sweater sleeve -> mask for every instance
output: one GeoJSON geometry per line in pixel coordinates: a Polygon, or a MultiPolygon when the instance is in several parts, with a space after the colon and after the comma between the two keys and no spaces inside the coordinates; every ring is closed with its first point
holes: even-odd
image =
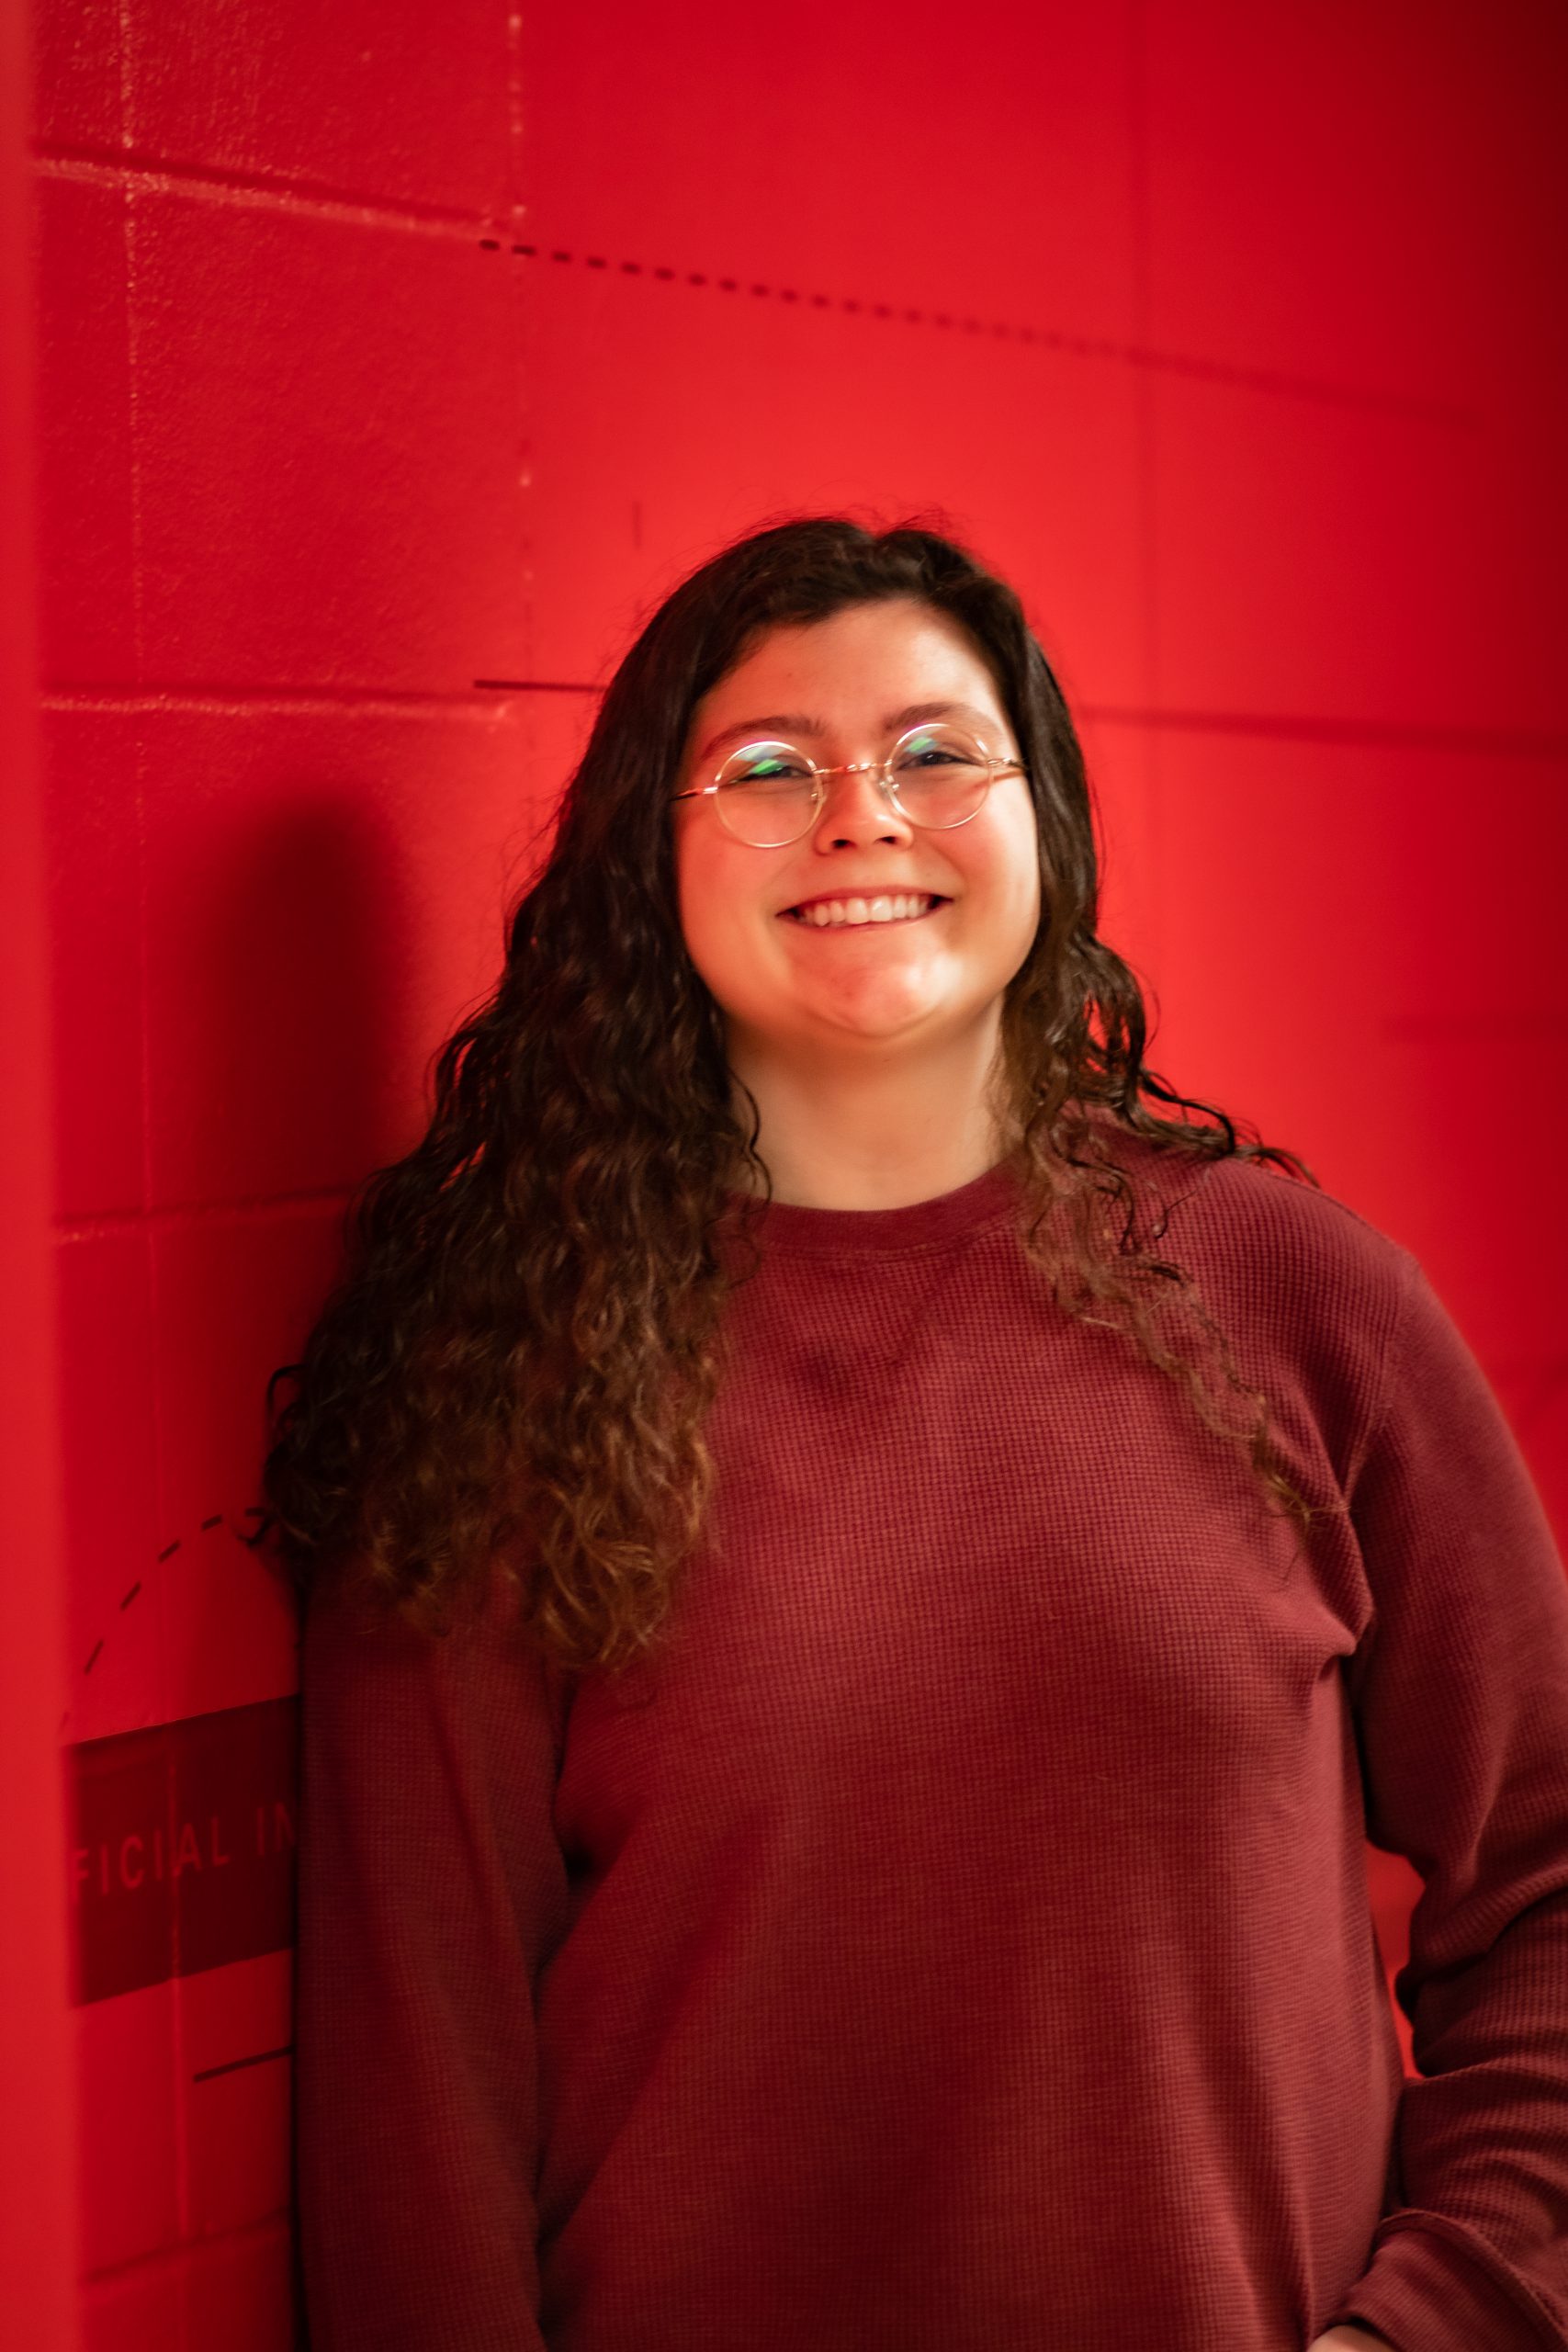
{"type": "Polygon", "coordinates": [[[1493,1389],[1415,1257],[1400,1249],[1402,1293],[1380,1423],[1350,1487],[1350,1505],[1374,1609],[1348,1673],[1371,1843],[1408,1857],[1425,1883],[1411,1918],[1409,1961],[1393,1980],[1421,2078],[1405,2081],[1397,2114],[1393,2206],[1377,2225],[1366,2268],[1323,2325],[1359,2321],[1403,2352],[1538,2352],[1568,2346],[1568,1581],[1537,1488],[1493,1389]]]}
{"type": "Polygon", "coordinates": [[[295,2154],[299,2256],[312,2352],[524,2352],[541,2346],[536,2252],[537,2088],[533,1997],[537,1969],[565,1927],[567,1871],[552,1828],[556,1744],[545,1668],[502,1615],[495,1594],[443,1638],[420,1638],[395,1622],[362,1623],[340,1600],[311,1597],[303,1625],[295,2018],[295,2154]]]}

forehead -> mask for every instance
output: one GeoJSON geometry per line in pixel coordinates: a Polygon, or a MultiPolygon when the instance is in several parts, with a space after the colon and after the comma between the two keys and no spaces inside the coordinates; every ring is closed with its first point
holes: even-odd
{"type": "Polygon", "coordinates": [[[813,685],[820,695],[882,701],[890,686],[908,685],[912,693],[936,693],[950,687],[973,698],[978,689],[990,700],[997,699],[996,683],[975,639],[952,616],[918,600],[903,597],[848,606],[818,622],[776,624],[758,638],[703,699],[703,713],[729,707],[767,684],[813,685]]]}
{"type": "Polygon", "coordinates": [[[917,599],[902,598],[847,607],[819,622],[775,625],[753,641],[728,673],[704,695],[693,715],[681,767],[687,771],[750,735],[781,735],[803,744],[883,735],[916,719],[948,714],[1004,741],[1009,732],[1004,697],[979,647],[959,622],[917,599]]]}

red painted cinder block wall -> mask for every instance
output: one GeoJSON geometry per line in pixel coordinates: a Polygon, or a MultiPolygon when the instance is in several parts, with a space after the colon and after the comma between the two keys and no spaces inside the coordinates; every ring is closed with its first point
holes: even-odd
{"type": "MultiPolygon", "coordinates": [[[[1568,678],[1562,658],[1563,190],[1556,156],[1565,26],[1546,5],[1115,0],[1109,6],[794,0],[750,17],[713,0],[512,12],[499,0],[35,0],[45,869],[53,1062],[52,1235],[64,1460],[66,1854],[80,2120],[83,2335],[93,2352],[278,2352],[293,2328],[288,2170],[293,1612],[239,1534],[255,1503],[264,1379],[298,1348],[329,1277],[349,1189],[420,1132],[429,1055],[495,972],[502,922],[610,668],[651,600],[722,538],[786,509],[937,510],[1019,583],[1082,722],[1103,814],[1107,933],[1147,982],[1156,1069],[1303,1152],[1326,1184],[1418,1253],[1493,1376],[1562,1533],[1568,1532],[1568,1254],[1560,1216],[1568,1003],[1562,936],[1568,678]]],[[[1372,1858],[1381,1930],[1393,1965],[1414,1880],[1372,1858]]]]}
{"type": "Polygon", "coordinates": [[[59,1866],[66,1832],[57,1717],[65,1661],[63,1526],[56,1412],[50,983],[37,699],[32,205],[28,155],[28,19],[17,9],[0,11],[0,875],[6,903],[0,928],[0,1095],[6,1112],[6,1148],[0,1156],[0,1300],[4,1300],[4,1344],[0,1348],[0,1548],[5,1600],[0,1673],[0,2309],[6,2341],[66,2352],[77,2347],[78,2209],[72,2023],[67,2006],[67,1916],[59,1866]]]}

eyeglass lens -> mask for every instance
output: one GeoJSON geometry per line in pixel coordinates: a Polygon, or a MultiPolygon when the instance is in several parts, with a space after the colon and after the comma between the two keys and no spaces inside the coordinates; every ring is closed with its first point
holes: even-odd
{"type": "MultiPolygon", "coordinates": [[[[725,762],[717,779],[716,804],[727,828],[753,846],[783,846],[807,831],[816,806],[815,780],[809,761],[794,745],[768,740],[742,746],[725,762]]],[[[976,740],[964,729],[938,723],[903,736],[891,756],[890,770],[897,804],[912,824],[938,830],[961,823],[976,812],[991,782],[991,762],[976,740]]]]}

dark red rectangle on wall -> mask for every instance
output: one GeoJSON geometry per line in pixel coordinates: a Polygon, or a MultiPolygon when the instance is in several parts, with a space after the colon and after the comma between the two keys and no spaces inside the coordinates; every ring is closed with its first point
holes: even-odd
{"type": "Polygon", "coordinates": [[[66,1750],[73,2002],[79,2005],[292,1946],[295,1931],[294,1868],[299,1697],[289,1696],[76,1744],[66,1750]]]}

